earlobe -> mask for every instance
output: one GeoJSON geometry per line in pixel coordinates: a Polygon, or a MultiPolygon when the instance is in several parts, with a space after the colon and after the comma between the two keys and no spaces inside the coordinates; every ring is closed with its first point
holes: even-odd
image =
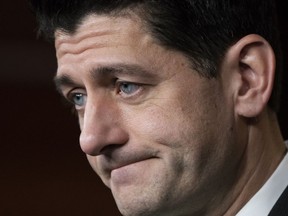
{"type": "Polygon", "coordinates": [[[229,50],[228,55],[231,55],[229,59],[235,62],[234,71],[239,75],[233,76],[234,82],[239,83],[234,90],[234,99],[235,113],[241,116],[249,118],[258,116],[263,110],[267,104],[271,94],[273,86],[275,69],[275,57],[273,49],[265,39],[258,35],[247,35],[241,39],[233,46],[229,50]]]}

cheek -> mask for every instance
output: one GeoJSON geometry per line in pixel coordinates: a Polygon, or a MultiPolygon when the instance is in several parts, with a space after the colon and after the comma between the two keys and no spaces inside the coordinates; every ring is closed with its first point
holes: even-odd
{"type": "Polygon", "coordinates": [[[78,122],[80,130],[81,131],[82,131],[84,122],[84,118],[83,117],[78,115],[78,122]]]}
{"type": "Polygon", "coordinates": [[[125,116],[127,120],[126,125],[128,125],[130,134],[132,139],[139,140],[143,143],[150,145],[153,143],[153,145],[162,145],[174,148],[179,148],[183,146],[187,147],[190,142],[192,137],[199,136],[199,130],[194,126],[201,127],[197,122],[197,115],[189,111],[185,108],[178,106],[181,104],[176,102],[176,106],[170,104],[164,105],[158,105],[154,104],[150,106],[143,109],[137,111],[133,110],[129,110],[125,116]]]}
{"type": "Polygon", "coordinates": [[[216,95],[211,94],[201,98],[191,95],[185,95],[188,96],[164,101],[158,101],[142,109],[136,110],[130,110],[125,114],[130,133],[135,139],[149,145],[153,144],[154,147],[164,146],[183,156],[180,160],[196,162],[212,156],[213,155],[215,161],[217,156],[212,154],[216,152],[217,148],[225,148],[224,143],[226,143],[227,136],[225,136],[229,131],[230,118],[227,112],[220,107],[224,105],[223,104],[216,95]]]}
{"type": "Polygon", "coordinates": [[[133,115],[131,110],[128,115],[132,114],[131,117],[127,117],[129,122],[128,124],[130,129],[131,135],[141,139],[147,139],[159,143],[165,143],[165,141],[168,137],[173,136],[176,132],[174,127],[175,123],[173,117],[169,115],[169,113],[166,109],[155,106],[150,107],[140,111],[133,115]]]}

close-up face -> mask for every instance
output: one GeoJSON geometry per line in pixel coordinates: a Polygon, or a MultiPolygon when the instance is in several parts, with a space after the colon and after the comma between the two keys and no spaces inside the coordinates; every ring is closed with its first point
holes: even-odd
{"type": "Polygon", "coordinates": [[[67,34],[58,29],[56,33],[56,46],[58,65],[56,82],[64,97],[74,104],[78,114],[81,131],[80,144],[94,170],[111,190],[121,213],[125,215],[184,215],[202,210],[217,199],[219,203],[232,186],[236,173],[236,167],[243,149],[237,149],[233,133],[234,116],[226,89],[221,78],[205,79],[192,69],[191,64],[183,54],[163,47],[153,39],[137,17],[112,17],[91,15],[85,18],[74,34],[67,34]]]}

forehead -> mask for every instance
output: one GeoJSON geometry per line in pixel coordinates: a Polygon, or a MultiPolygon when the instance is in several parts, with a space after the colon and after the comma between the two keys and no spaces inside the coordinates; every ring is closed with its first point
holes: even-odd
{"type": "Polygon", "coordinates": [[[145,67],[145,70],[154,71],[158,71],[163,68],[168,67],[167,63],[171,57],[175,58],[175,53],[166,49],[157,42],[146,29],[139,17],[135,15],[116,17],[93,15],[89,15],[81,23],[74,34],[68,34],[63,31],[58,30],[55,35],[55,42],[58,65],[57,75],[69,74],[79,77],[81,71],[81,76],[87,74],[86,72],[90,71],[98,67],[103,67],[120,64],[133,65],[137,65],[140,67],[145,67]]]}
{"type": "Polygon", "coordinates": [[[94,39],[98,38],[105,37],[105,40],[94,40],[93,45],[100,46],[98,47],[105,46],[108,42],[113,44],[113,40],[116,44],[115,35],[117,35],[117,44],[121,39],[125,40],[129,36],[129,43],[133,42],[133,39],[137,39],[146,33],[142,24],[140,18],[135,15],[120,16],[114,17],[106,15],[96,15],[92,14],[84,18],[81,23],[78,27],[75,33],[69,34],[64,31],[60,29],[55,32],[55,46],[57,51],[57,55],[64,54],[67,50],[67,46],[83,46],[83,44],[91,45],[89,43],[89,39],[94,38],[94,39]],[[98,42],[100,44],[94,44],[98,42]]]}
{"type": "Polygon", "coordinates": [[[87,78],[90,72],[98,68],[109,67],[116,65],[125,65],[133,69],[135,65],[143,71],[149,71],[160,76],[169,76],[173,74],[175,70],[175,65],[179,65],[186,66],[190,65],[188,60],[182,53],[169,49],[162,45],[155,39],[151,35],[138,16],[128,16],[114,17],[94,15],[89,15],[81,23],[74,34],[68,34],[60,30],[55,33],[56,40],[55,41],[58,65],[57,76],[69,76],[79,80],[83,80],[87,78]]]}
{"type": "Polygon", "coordinates": [[[125,64],[126,72],[131,73],[136,67],[139,74],[149,74],[147,73],[139,73],[139,71],[147,71],[155,73],[168,67],[167,62],[170,62],[172,57],[176,61],[175,53],[159,45],[150,35],[143,26],[140,19],[137,17],[126,16],[122,17],[115,17],[91,15],[85,18],[74,34],[68,34],[63,31],[58,30],[55,35],[56,39],[55,42],[58,65],[56,77],[64,76],[68,76],[76,80],[86,79],[91,71],[97,71],[102,68],[109,68],[117,66],[116,68],[122,68],[125,64]]]}

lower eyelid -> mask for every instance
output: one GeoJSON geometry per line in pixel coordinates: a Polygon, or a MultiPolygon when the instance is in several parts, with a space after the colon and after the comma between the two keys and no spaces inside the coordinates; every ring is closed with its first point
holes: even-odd
{"type": "MultiPolygon", "coordinates": [[[[134,89],[131,91],[137,92],[140,87],[141,89],[141,85],[132,83],[122,83],[122,85],[130,85],[130,88],[132,86],[136,88],[135,91],[134,90],[134,89]]],[[[123,88],[121,91],[121,82],[119,85],[119,92],[121,92],[122,91],[123,93],[123,88]]],[[[129,94],[128,92],[127,94],[129,94]]],[[[132,92],[131,94],[133,94],[132,92]]],[[[124,93],[125,95],[125,92],[124,93]]]]}
{"type": "Polygon", "coordinates": [[[139,87],[134,93],[130,94],[120,93],[120,97],[125,100],[125,99],[130,100],[130,99],[132,100],[136,100],[141,98],[142,95],[143,97],[144,91],[145,89],[143,85],[141,86],[139,86],[139,87]]]}

